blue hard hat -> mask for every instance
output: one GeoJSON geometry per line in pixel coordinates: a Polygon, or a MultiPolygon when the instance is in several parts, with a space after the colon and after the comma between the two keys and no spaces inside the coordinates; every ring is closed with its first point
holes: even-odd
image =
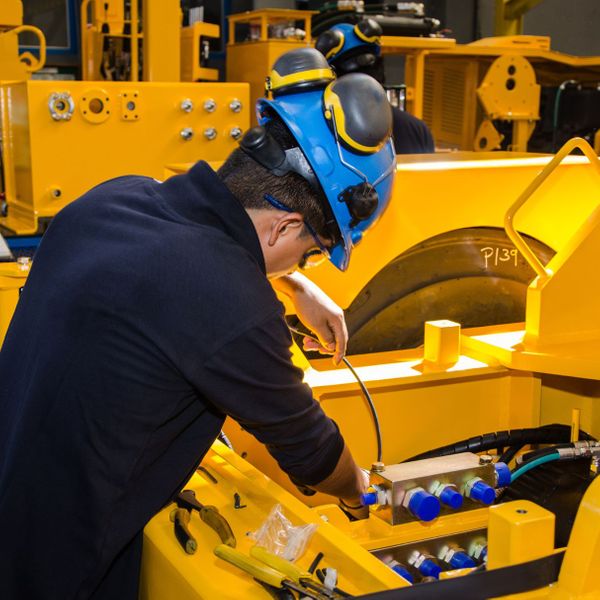
{"type": "Polygon", "coordinates": [[[319,35],[315,44],[315,48],[320,51],[331,65],[336,66],[344,63],[343,72],[355,71],[370,66],[381,54],[380,46],[382,30],[379,24],[372,19],[365,19],[355,24],[341,23],[336,25],[319,35]]]}
{"type": "MultiPolygon", "coordinates": [[[[243,150],[277,176],[292,171],[304,177],[325,201],[323,207],[328,231],[334,243],[329,252],[329,260],[342,272],[347,269],[353,247],[359,243],[365,233],[379,218],[389,203],[395,169],[395,154],[391,136],[392,120],[391,109],[383,89],[373,78],[362,74],[352,74],[318,85],[302,86],[295,57],[298,50],[292,50],[279,58],[274,68],[278,67],[280,81],[286,75],[280,64],[295,64],[294,78],[300,86],[296,89],[286,84],[284,93],[274,95],[273,99],[261,98],[256,102],[259,126],[248,131],[240,143],[243,150]],[[279,119],[289,131],[297,143],[297,148],[283,150],[269,135],[269,124],[279,119]]],[[[307,64],[307,73],[318,73],[323,56],[314,49],[300,49],[307,64]]]]}

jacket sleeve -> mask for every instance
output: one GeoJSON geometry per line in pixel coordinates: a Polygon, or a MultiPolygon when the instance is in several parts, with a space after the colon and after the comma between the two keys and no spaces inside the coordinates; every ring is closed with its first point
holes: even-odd
{"type": "Polygon", "coordinates": [[[291,363],[291,336],[282,316],[277,312],[223,345],[208,358],[198,376],[197,386],[202,395],[220,411],[236,420],[240,425],[264,444],[283,470],[297,481],[306,485],[313,485],[323,480],[332,473],[343,450],[344,442],[336,424],[326,416],[312,395],[310,388],[302,382],[302,371],[291,363]]]}

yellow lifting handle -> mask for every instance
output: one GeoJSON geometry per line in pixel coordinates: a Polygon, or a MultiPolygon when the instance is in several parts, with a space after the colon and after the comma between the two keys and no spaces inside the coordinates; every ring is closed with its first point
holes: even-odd
{"type": "Polygon", "coordinates": [[[246,555],[239,551],[227,545],[221,544],[214,548],[214,554],[218,557],[243,570],[254,578],[277,588],[283,588],[283,583],[286,578],[284,574],[279,572],[250,556],[246,555]]]}
{"type": "Polygon", "coordinates": [[[292,580],[298,583],[305,579],[311,579],[311,574],[307,571],[303,571],[291,562],[268,551],[263,547],[255,546],[250,549],[250,555],[265,564],[282,573],[292,580]]]}
{"type": "Polygon", "coordinates": [[[552,275],[546,269],[522,237],[516,230],[514,226],[514,218],[519,209],[530,199],[533,194],[557,167],[568,154],[578,147],[600,174],[600,160],[591,147],[584,139],[575,137],[566,142],[553,158],[536,177],[506,212],[504,220],[505,229],[508,236],[542,281],[552,275]]]}
{"type": "Polygon", "coordinates": [[[14,34],[18,36],[20,33],[27,32],[33,33],[39,39],[39,59],[29,52],[24,52],[19,55],[19,61],[26,63],[26,71],[31,73],[39,70],[44,67],[46,59],[46,40],[43,32],[38,27],[27,25],[22,25],[5,32],[7,33],[14,34]]]}

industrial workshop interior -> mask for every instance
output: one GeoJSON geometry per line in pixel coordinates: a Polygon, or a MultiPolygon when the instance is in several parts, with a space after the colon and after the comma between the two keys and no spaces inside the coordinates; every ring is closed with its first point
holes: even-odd
{"type": "Polygon", "coordinates": [[[600,182],[600,3],[596,0],[374,0],[0,0],[0,600],[367,599],[371,600],[600,599],[600,182]]]}

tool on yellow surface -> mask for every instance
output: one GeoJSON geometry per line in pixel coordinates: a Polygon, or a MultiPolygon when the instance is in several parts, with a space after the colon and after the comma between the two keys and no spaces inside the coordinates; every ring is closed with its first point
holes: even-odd
{"type": "Polygon", "coordinates": [[[191,533],[188,526],[191,518],[191,511],[183,508],[177,508],[171,512],[170,517],[174,524],[174,531],[177,539],[187,554],[194,554],[197,549],[197,541],[191,533]]]}
{"type": "Polygon", "coordinates": [[[310,573],[303,571],[293,564],[268,552],[263,548],[255,547],[251,549],[252,556],[248,556],[237,550],[222,544],[216,547],[214,551],[215,555],[243,570],[261,583],[265,583],[278,589],[284,588],[298,592],[303,597],[308,597],[317,600],[323,600],[336,599],[344,596],[330,590],[321,584],[313,580],[310,573]]]}
{"type": "Polygon", "coordinates": [[[328,588],[321,583],[314,580],[310,572],[304,571],[291,562],[270,552],[263,547],[259,546],[253,546],[250,551],[250,556],[258,560],[272,568],[282,573],[297,583],[307,588],[331,598],[342,596],[348,596],[345,593],[341,594],[328,588]]]}
{"type": "MultiPolygon", "coordinates": [[[[186,522],[184,517],[181,516],[180,510],[188,511],[197,510],[201,519],[215,531],[219,536],[223,544],[232,547],[236,547],[236,538],[227,520],[223,517],[215,506],[205,506],[196,499],[194,490],[184,490],[178,494],[175,500],[178,508],[171,511],[171,518],[175,524],[175,532],[177,537],[177,529],[178,525],[177,516],[179,513],[179,525],[185,524],[189,523],[189,517],[186,522]]],[[[187,553],[187,541],[184,543],[178,538],[187,553]]],[[[188,529],[188,535],[193,539],[188,529]]]]}

